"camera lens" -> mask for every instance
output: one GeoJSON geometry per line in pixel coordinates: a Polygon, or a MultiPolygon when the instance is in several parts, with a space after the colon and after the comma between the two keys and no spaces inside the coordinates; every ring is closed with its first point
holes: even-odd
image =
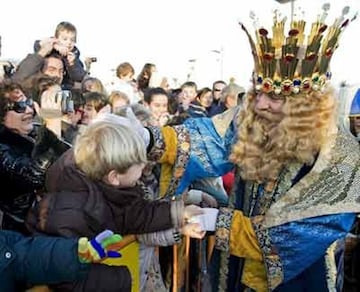
{"type": "Polygon", "coordinates": [[[71,91],[67,90],[62,90],[61,93],[61,107],[63,114],[68,114],[66,113],[73,112],[74,110],[74,105],[72,99],[72,95],[71,91]]]}

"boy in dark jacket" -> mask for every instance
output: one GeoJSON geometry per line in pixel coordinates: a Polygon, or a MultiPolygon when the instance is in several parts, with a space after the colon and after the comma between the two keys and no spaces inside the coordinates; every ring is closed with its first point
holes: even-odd
{"type": "MultiPolygon", "coordinates": [[[[137,183],[147,162],[144,141],[137,133],[130,128],[113,122],[99,120],[89,124],[77,138],[74,147],[60,157],[47,172],[46,179],[46,192],[38,204],[32,209],[27,221],[27,225],[30,231],[36,233],[56,234],[64,237],[85,236],[91,237],[100,230],[108,228],[124,235],[135,234],[138,240],[148,244],[148,234],[156,233],[154,239],[162,231],[167,242],[172,240],[171,244],[180,240],[180,233],[201,239],[205,235],[197,223],[186,224],[185,220],[202,213],[201,208],[194,206],[185,206],[182,200],[167,201],[163,200],[151,201],[146,200],[144,191],[137,183]]],[[[72,291],[82,291],[83,286],[90,287],[91,276],[86,280],[63,284],[71,285],[72,291]]],[[[116,286],[110,278],[105,290],[116,286]]],[[[97,273],[100,278],[107,277],[107,273],[97,273]]],[[[135,272],[133,282],[137,284],[135,272]]]]}

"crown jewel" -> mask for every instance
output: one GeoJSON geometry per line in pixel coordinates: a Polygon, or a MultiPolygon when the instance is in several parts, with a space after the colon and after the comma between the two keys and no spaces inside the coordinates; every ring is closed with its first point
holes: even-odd
{"type": "Polygon", "coordinates": [[[254,60],[254,80],[255,90],[269,93],[273,92],[277,95],[287,95],[296,94],[300,92],[309,92],[313,90],[324,90],[326,83],[331,77],[331,73],[329,70],[329,64],[334,52],[338,46],[339,37],[348,24],[356,18],[357,14],[350,18],[346,16],[349,14],[349,6],[344,7],[340,17],[336,18],[330,28],[325,22],[331,4],[326,3],[322,7],[322,14],[318,15],[316,21],[312,23],[310,31],[308,36],[305,35],[305,29],[306,23],[303,17],[303,13],[299,13],[291,22],[287,33],[285,34],[286,17],[281,18],[280,14],[276,9],[274,13],[272,31],[272,38],[270,38],[268,30],[259,26],[255,15],[252,11],[249,18],[252,18],[255,31],[255,41],[252,37],[244,25],[239,23],[247,35],[250,43],[254,60]]]}

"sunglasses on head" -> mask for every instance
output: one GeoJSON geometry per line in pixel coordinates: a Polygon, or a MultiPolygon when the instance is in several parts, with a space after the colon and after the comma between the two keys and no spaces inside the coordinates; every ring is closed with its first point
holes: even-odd
{"type": "Polygon", "coordinates": [[[18,113],[23,113],[25,112],[27,107],[33,108],[33,100],[29,98],[24,101],[14,102],[9,102],[6,107],[6,111],[10,111],[12,110],[18,113]]]}

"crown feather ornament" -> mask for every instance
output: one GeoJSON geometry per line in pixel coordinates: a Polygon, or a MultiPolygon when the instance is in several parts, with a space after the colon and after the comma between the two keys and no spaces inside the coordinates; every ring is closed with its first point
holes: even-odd
{"type": "Polygon", "coordinates": [[[255,40],[246,27],[241,23],[239,23],[247,35],[251,48],[254,61],[254,71],[253,80],[256,91],[268,93],[273,93],[280,98],[283,96],[294,95],[300,92],[306,92],[324,90],[328,80],[332,77],[329,69],[329,65],[334,52],[338,46],[339,37],[349,23],[356,19],[357,13],[351,18],[347,17],[350,10],[348,6],[344,7],[340,16],[336,18],[333,24],[329,27],[325,22],[331,5],[327,3],[322,6],[322,12],[311,25],[310,31],[307,37],[305,34],[305,29],[306,23],[304,19],[304,13],[300,12],[296,14],[289,27],[287,33],[285,33],[286,17],[281,17],[279,11],[274,11],[272,30],[272,37],[270,37],[268,30],[258,25],[258,20],[253,12],[250,13],[250,17],[253,21],[253,25],[255,30],[255,40]]]}

